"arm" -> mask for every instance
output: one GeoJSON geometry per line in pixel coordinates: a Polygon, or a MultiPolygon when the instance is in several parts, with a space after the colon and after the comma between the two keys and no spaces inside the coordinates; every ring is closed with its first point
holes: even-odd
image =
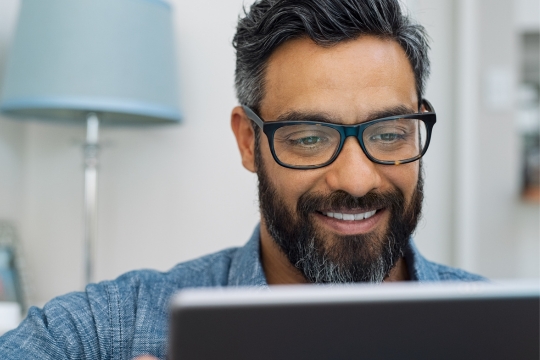
{"type": "Polygon", "coordinates": [[[70,359],[99,358],[100,349],[92,307],[85,293],[71,293],[52,300],[42,309],[34,307],[30,309],[27,317],[18,328],[0,337],[0,358],[7,360],[24,359],[70,359]]]}
{"type": "Polygon", "coordinates": [[[75,292],[51,300],[43,309],[31,308],[27,317],[18,328],[0,337],[0,360],[33,359],[53,360],[74,359],[91,359],[130,360],[140,354],[151,354],[160,358],[165,358],[167,329],[167,312],[169,299],[179,282],[166,280],[159,272],[145,270],[127,273],[115,280],[88,285],[85,292],[75,292]]]}

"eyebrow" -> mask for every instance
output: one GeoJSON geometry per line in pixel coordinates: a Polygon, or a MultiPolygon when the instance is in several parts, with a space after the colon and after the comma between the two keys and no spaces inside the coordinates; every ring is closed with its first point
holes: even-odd
{"type": "MultiPolygon", "coordinates": [[[[327,123],[338,124],[343,123],[339,117],[326,113],[307,112],[297,111],[291,111],[278,116],[277,121],[311,121],[327,123]]],[[[368,113],[360,123],[372,120],[401,115],[407,115],[415,113],[415,111],[404,105],[399,105],[397,106],[375,111],[368,113]]]]}

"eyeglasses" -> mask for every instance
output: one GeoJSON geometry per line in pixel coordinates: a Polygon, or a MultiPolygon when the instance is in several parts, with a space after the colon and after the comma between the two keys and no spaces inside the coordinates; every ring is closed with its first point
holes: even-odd
{"type": "Polygon", "coordinates": [[[364,153],[374,163],[386,165],[396,165],[409,163],[420,159],[426,152],[429,145],[433,126],[436,121],[436,115],[432,106],[426,99],[421,102],[426,107],[427,112],[399,115],[381,118],[354,125],[345,125],[316,121],[278,121],[266,122],[247,106],[242,106],[247,116],[261,128],[268,138],[272,155],[275,161],[283,167],[295,169],[315,169],[329,165],[337,158],[342,149],[347,137],[352,136],[357,138],[364,153]]]}

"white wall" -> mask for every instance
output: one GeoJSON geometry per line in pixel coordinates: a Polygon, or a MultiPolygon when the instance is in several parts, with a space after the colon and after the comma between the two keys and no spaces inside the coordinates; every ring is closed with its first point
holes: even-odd
{"type": "MultiPolygon", "coordinates": [[[[478,209],[477,268],[493,277],[539,276],[540,268],[540,213],[538,204],[532,205],[520,201],[521,142],[516,123],[516,103],[515,94],[519,79],[519,35],[516,29],[518,25],[514,22],[517,2],[509,0],[479,0],[481,35],[478,61],[480,90],[478,114],[478,209]],[[503,100],[495,102],[490,101],[494,91],[499,94],[494,96],[503,100]],[[529,256],[524,257],[525,251],[529,256]]],[[[530,8],[530,12],[535,10],[538,17],[538,5],[530,8]]]]}
{"type": "MultiPolygon", "coordinates": [[[[242,168],[229,122],[230,111],[236,104],[233,82],[235,56],[231,44],[237,17],[242,8],[242,0],[216,1],[173,1],[177,38],[181,104],[185,119],[178,126],[103,128],[101,134],[104,144],[100,159],[98,239],[95,266],[96,280],[113,278],[128,270],[147,267],[165,270],[181,261],[246,242],[258,220],[255,176],[242,168]]],[[[18,137],[0,133],[0,149],[17,146],[15,156],[3,151],[0,157],[12,171],[10,175],[0,172],[0,201],[6,196],[5,206],[12,205],[19,213],[1,212],[0,216],[16,220],[23,240],[33,291],[33,303],[42,303],[57,295],[82,288],[83,194],[83,166],[81,145],[85,135],[83,126],[31,121],[23,123],[3,119],[0,128],[16,128],[18,137]]],[[[9,13],[0,7],[0,23],[6,18],[13,23],[18,1],[9,0],[9,13]]],[[[2,35],[7,39],[9,30],[3,30],[2,35]]]]}
{"type": "Polygon", "coordinates": [[[519,198],[519,173],[520,169],[519,138],[514,123],[514,104],[512,99],[506,96],[503,102],[492,102],[491,91],[505,92],[504,88],[494,89],[494,77],[508,77],[508,87],[517,88],[518,70],[517,54],[519,50],[512,22],[504,19],[513,18],[514,7],[511,1],[497,0],[495,4],[492,0],[479,0],[478,4],[480,17],[479,25],[484,31],[479,37],[478,62],[483,65],[478,67],[479,94],[478,98],[477,135],[476,145],[478,150],[477,163],[478,186],[477,193],[478,208],[477,212],[478,228],[478,261],[476,265],[479,269],[484,268],[494,276],[501,277],[511,273],[513,269],[514,259],[515,229],[507,224],[509,219],[515,220],[516,204],[515,199],[519,198]],[[495,264],[491,259],[502,259],[506,257],[511,261],[499,261],[495,264]]]}
{"type": "MultiPolygon", "coordinates": [[[[233,88],[234,52],[231,43],[237,18],[242,8],[243,0],[174,0],[178,52],[180,99],[185,118],[181,125],[137,128],[103,128],[99,186],[99,223],[96,271],[96,280],[112,278],[128,270],[145,267],[166,270],[178,262],[229,246],[240,245],[246,241],[258,219],[255,176],[243,169],[229,125],[229,112],[236,103],[233,88]]],[[[83,192],[83,168],[81,144],[84,138],[84,126],[34,122],[23,123],[2,118],[0,122],[0,168],[8,170],[0,172],[0,217],[16,221],[23,241],[34,289],[32,301],[41,304],[54,296],[82,288],[83,192]]],[[[455,0],[409,0],[415,15],[427,28],[433,40],[432,53],[433,73],[427,89],[427,96],[439,113],[433,141],[425,161],[426,193],[425,215],[417,233],[417,241],[422,251],[431,259],[446,263],[459,263],[456,235],[460,210],[456,202],[456,126],[457,72],[455,64],[458,20],[455,0]]],[[[490,276],[537,276],[538,262],[538,205],[520,206],[513,188],[511,174],[513,155],[507,155],[504,167],[491,160],[477,169],[486,172],[480,180],[489,182],[474,190],[480,195],[473,210],[478,218],[479,234],[472,247],[476,252],[470,264],[471,269],[490,276]],[[518,210],[509,210],[509,204],[514,204],[518,210]],[[491,230],[491,221],[496,221],[497,227],[491,230]]],[[[4,56],[19,0],[0,0],[0,62],[4,56]]],[[[499,140],[494,137],[484,137],[482,148],[490,152],[499,140]]],[[[506,137],[507,125],[496,132],[506,137]]],[[[501,115],[497,123],[504,123],[505,115],[501,115]]]]}
{"type": "Polygon", "coordinates": [[[453,10],[451,0],[408,0],[407,5],[412,16],[425,27],[431,39],[431,50],[430,55],[432,66],[432,72],[426,90],[425,97],[434,105],[437,115],[437,119],[429,149],[423,160],[423,164],[425,175],[425,200],[423,210],[423,217],[416,231],[415,240],[425,256],[435,261],[450,264],[453,260],[452,248],[454,219],[453,218],[453,163],[452,138],[454,120],[453,103],[453,82],[454,68],[452,50],[453,52],[453,10]]]}
{"type": "MultiPolygon", "coordinates": [[[[24,141],[24,125],[10,120],[0,116],[0,218],[12,221],[18,222],[21,216],[22,206],[19,195],[22,193],[21,181],[22,182],[23,167],[24,141]]],[[[18,9],[18,1],[2,1],[0,4],[0,69],[4,68],[12,33],[16,20],[16,16],[18,9]]],[[[0,70],[0,85],[2,82],[3,74],[0,70]]]]}
{"type": "Polygon", "coordinates": [[[417,243],[428,257],[445,263],[449,263],[492,278],[540,277],[540,208],[538,204],[527,204],[520,199],[520,139],[515,123],[516,104],[513,98],[517,87],[519,73],[518,50],[518,29],[538,30],[538,19],[535,25],[530,19],[530,13],[538,13],[538,4],[527,0],[516,1],[506,0],[409,0],[409,5],[416,18],[425,25],[433,41],[431,55],[433,70],[426,97],[433,102],[438,114],[438,121],[434,130],[433,142],[425,159],[426,175],[426,198],[423,222],[417,232],[417,243]]]}
{"type": "Polygon", "coordinates": [[[174,1],[177,38],[181,103],[185,118],[181,125],[158,128],[111,128],[103,130],[104,141],[111,144],[102,151],[99,208],[99,233],[97,279],[111,278],[133,268],[148,267],[166,270],[178,262],[230,246],[240,245],[247,241],[258,219],[255,176],[242,168],[230,124],[230,111],[237,103],[233,92],[234,52],[230,44],[234,33],[236,18],[242,7],[242,0],[213,1],[174,1]]]}

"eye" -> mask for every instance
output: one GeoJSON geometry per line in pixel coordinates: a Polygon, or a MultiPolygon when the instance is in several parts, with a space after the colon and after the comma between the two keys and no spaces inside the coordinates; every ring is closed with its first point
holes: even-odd
{"type": "Polygon", "coordinates": [[[295,139],[296,140],[291,139],[291,140],[294,144],[301,145],[310,146],[315,145],[324,141],[323,138],[316,136],[308,136],[303,138],[295,139]]]}
{"type": "Polygon", "coordinates": [[[383,134],[379,134],[371,136],[370,139],[372,141],[379,141],[390,142],[402,139],[404,139],[404,136],[396,133],[381,133],[383,134]]]}

